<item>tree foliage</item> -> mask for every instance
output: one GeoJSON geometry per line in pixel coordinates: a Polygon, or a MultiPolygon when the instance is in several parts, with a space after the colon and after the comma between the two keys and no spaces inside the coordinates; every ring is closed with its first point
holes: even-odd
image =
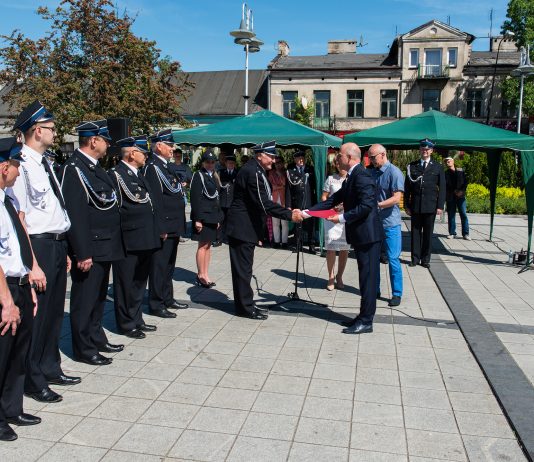
{"type": "MultiPolygon", "coordinates": [[[[507,17],[502,26],[502,32],[513,32],[516,43],[518,48],[524,46],[531,45],[530,55],[531,61],[534,61],[534,0],[510,0],[508,4],[507,17]]],[[[528,115],[534,115],[534,77],[525,78],[523,102],[523,114],[528,115]]],[[[519,99],[519,79],[510,77],[503,81],[502,86],[503,94],[504,98],[518,105],[519,99]]]]}
{"type": "Polygon", "coordinates": [[[133,35],[132,28],[135,18],[126,12],[119,14],[111,0],[63,0],[53,12],[45,7],[38,8],[37,14],[50,23],[50,29],[42,38],[32,40],[16,30],[8,36],[0,36],[7,46],[0,48],[0,84],[7,85],[3,98],[14,112],[37,98],[55,115],[59,134],[61,139],[81,121],[117,117],[128,117],[135,128],[144,132],[180,121],[180,105],[192,86],[187,77],[181,70],[179,62],[161,56],[155,42],[133,35]]]}
{"type": "Polygon", "coordinates": [[[295,99],[295,104],[294,115],[293,119],[297,122],[303,125],[310,127],[312,126],[313,117],[314,113],[314,105],[313,101],[306,104],[308,105],[304,105],[302,99],[297,96],[295,99]]]}

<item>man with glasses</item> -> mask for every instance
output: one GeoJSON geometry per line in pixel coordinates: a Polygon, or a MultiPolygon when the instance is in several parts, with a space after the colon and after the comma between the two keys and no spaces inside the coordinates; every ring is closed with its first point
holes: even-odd
{"type": "Polygon", "coordinates": [[[130,338],[139,339],[145,338],[145,332],[152,332],[156,330],[156,326],[146,324],[143,319],[141,306],[148,277],[151,255],[160,245],[159,235],[156,226],[156,218],[148,185],[140,170],[144,166],[148,153],[147,136],[143,135],[118,140],[115,144],[121,148],[121,159],[115,167],[111,169],[109,173],[119,197],[122,236],[126,252],[126,258],[113,263],[113,278],[114,308],[117,327],[120,332],[130,338]]]}
{"type": "MultiPolygon", "coordinates": [[[[399,258],[402,250],[401,217],[399,205],[404,187],[404,177],[400,169],[389,162],[385,147],[379,144],[374,144],[369,148],[368,157],[374,168],[370,170],[377,184],[377,196],[379,215],[384,228],[385,238],[383,242],[388,262],[392,297],[389,302],[389,306],[400,306],[403,290],[403,281],[402,268],[399,258]]],[[[380,273],[378,273],[377,293],[380,293],[380,273]]]]}
{"type": "Polygon", "coordinates": [[[63,397],[50,389],[49,384],[68,386],[80,383],[81,378],[67,376],[62,372],[59,342],[64,313],[67,277],[67,233],[71,225],[58,179],[45,156],[46,151],[54,145],[56,132],[54,118],[39,101],[35,101],[22,110],[15,123],[14,129],[19,131],[25,136],[21,156],[24,161],[21,165],[20,174],[11,191],[19,209],[19,215],[29,235],[34,255],[34,262],[29,281],[36,284],[39,308],[34,321],[31,344],[27,360],[27,370],[24,388],[25,394],[38,401],[52,403],[61,401],[63,397]]]}
{"type": "Polygon", "coordinates": [[[177,252],[180,237],[185,234],[185,210],[184,193],[182,185],[169,163],[175,147],[171,129],[165,129],[154,134],[150,138],[152,153],[148,159],[145,171],[145,177],[151,193],[152,201],[157,213],[157,227],[161,242],[159,248],[151,255],[149,275],[149,314],[163,318],[175,318],[177,314],[168,309],[185,309],[189,306],[174,299],[173,290],[173,275],[176,262],[177,252]]]}
{"type": "Polygon", "coordinates": [[[123,351],[124,345],[110,344],[102,326],[102,321],[108,286],[111,263],[125,258],[121,233],[118,196],[113,184],[107,173],[99,164],[99,160],[105,156],[111,140],[106,120],[81,123],[76,129],[79,136],[79,147],[62,167],[62,189],[67,211],[72,223],[68,236],[72,262],[71,275],[72,282],[70,302],[70,314],[74,360],[97,366],[111,364],[112,358],[102,356],[101,352],[113,353],[123,351]]]}
{"type": "Polygon", "coordinates": [[[253,301],[254,293],[251,284],[255,245],[262,239],[267,215],[296,222],[302,222],[301,212],[297,209],[292,211],[272,201],[271,189],[265,173],[271,169],[277,155],[274,141],[259,144],[252,147],[254,158],[250,159],[238,172],[234,185],[234,198],[227,216],[226,234],[228,238],[231,266],[235,310],[237,315],[263,321],[268,318],[268,310],[255,305],[253,301]]]}
{"type": "Polygon", "coordinates": [[[433,161],[431,157],[435,145],[430,139],[422,139],[420,143],[420,159],[410,163],[407,167],[407,173],[404,186],[405,194],[404,200],[406,213],[411,217],[411,261],[408,266],[414,267],[418,264],[426,268],[430,268],[432,237],[436,215],[442,215],[445,201],[446,188],[444,171],[440,162],[433,161]]]}

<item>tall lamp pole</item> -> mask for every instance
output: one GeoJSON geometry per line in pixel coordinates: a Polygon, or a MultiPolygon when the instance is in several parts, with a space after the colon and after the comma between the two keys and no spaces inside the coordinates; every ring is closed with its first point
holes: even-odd
{"type": "Polygon", "coordinates": [[[494,91],[495,81],[500,50],[501,45],[503,41],[508,38],[512,37],[516,34],[510,31],[505,31],[498,44],[496,58],[495,60],[493,73],[492,82],[490,93],[488,101],[486,119],[486,124],[489,125],[491,108],[493,95],[494,91]]]}
{"type": "Polygon", "coordinates": [[[527,49],[521,48],[521,59],[520,66],[511,72],[511,75],[515,77],[520,77],[520,90],[519,103],[518,114],[517,129],[517,133],[520,133],[521,126],[522,110],[523,95],[524,83],[524,78],[534,74],[534,65],[531,64],[530,59],[530,47],[531,46],[527,45],[527,49]]]}
{"type": "Polygon", "coordinates": [[[244,114],[248,116],[248,101],[249,97],[248,93],[249,73],[249,53],[259,52],[261,46],[265,43],[257,38],[253,30],[253,19],[252,10],[248,8],[247,4],[243,2],[242,9],[242,16],[239,28],[230,32],[230,35],[234,37],[234,43],[244,46],[245,56],[245,83],[244,106],[244,114]]]}

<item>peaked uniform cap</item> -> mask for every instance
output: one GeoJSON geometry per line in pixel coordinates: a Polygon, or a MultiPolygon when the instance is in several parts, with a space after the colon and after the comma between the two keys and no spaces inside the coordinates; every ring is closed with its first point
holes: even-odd
{"type": "Polygon", "coordinates": [[[111,142],[112,140],[111,136],[110,136],[107,124],[107,119],[102,120],[85,122],[83,122],[76,127],[79,137],[85,137],[98,136],[103,138],[111,142]]]}
{"type": "Polygon", "coordinates": [[[44,122],[54,120],[53,114],[48,111],[38,100],[37,100],[24,108],[17,118],[12,130],[19,130],[24,133],[28,130],[35,124],[39,122],[44,122]]]}
{"type": "Polygon", "coordinates": [[[236,159],[235,155],[231,154],[233,155],[227,155],[226,157],[226,161],[231,161],[235,162],[236,160],[236,159]]]}
{"type": "Polygon", "coordinates": [[[147,135],[141,135],[139,136],[134,136],[125,138],[117,141],[116,145],[120,147],[134,147],[134,146],[143,152],[147,152],[148,148],[147,135]]]}
{"type": "Polygon", "coordinates": [[[301,157],[305,157],[305,152],[298,150],[293,153],[293,158],[301,157]]]}
{"type": "Polygon", "coordinates": [[[172,129],[164,129],[152,135],[150,138],[151,143],[164,142],[162,143],[170,144],[174,144],[174,142],[172,134],[172,129]]]}
{"type": "Polygon", "coordinates": [[[273,141],[264,142],[256,145],[252,147],[252,149],[256,154],[261,153],[265,153],[273,156],[277,155],[276,150],[276,143],[273,139],[273,141]]]}
{"type": "Polygon", "coordinates": [[[22,143],[18,142],[16,137],[8,137],[6,138],[0,138],[0,162],[4,162],[11,159],[21,161],[24,159],[21,157],[22,143]]]}
{"type": "Polygon", "coordinates": [[[431,140],[427,138],[420,140],[420,147],[424,147],[433,148],[435,147],[435,143],[431,140]]]}
{"type": "Polygon", "coordinates": [[[217,161],[217,156],[211,151],[207,151],[202,155],[201,160],[202,162],[209,161],[217,161]]]}

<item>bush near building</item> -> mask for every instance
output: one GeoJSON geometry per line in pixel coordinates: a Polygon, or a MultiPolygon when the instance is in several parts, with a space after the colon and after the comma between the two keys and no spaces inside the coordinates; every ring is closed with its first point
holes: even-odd
{"type": "MultiPolygon", "coordinates": [[[[498,187],[496,193],[496,201],[495,212],[498,214],[508,214],[519,215],[526,214],[527,210],[524,190],[516,187],[498,187]]],[[[489,189],[482,185],[478,184],[469,184],[466,191],[467,205],[467,211],[471,213],[490,213],[489,189]]]]}

